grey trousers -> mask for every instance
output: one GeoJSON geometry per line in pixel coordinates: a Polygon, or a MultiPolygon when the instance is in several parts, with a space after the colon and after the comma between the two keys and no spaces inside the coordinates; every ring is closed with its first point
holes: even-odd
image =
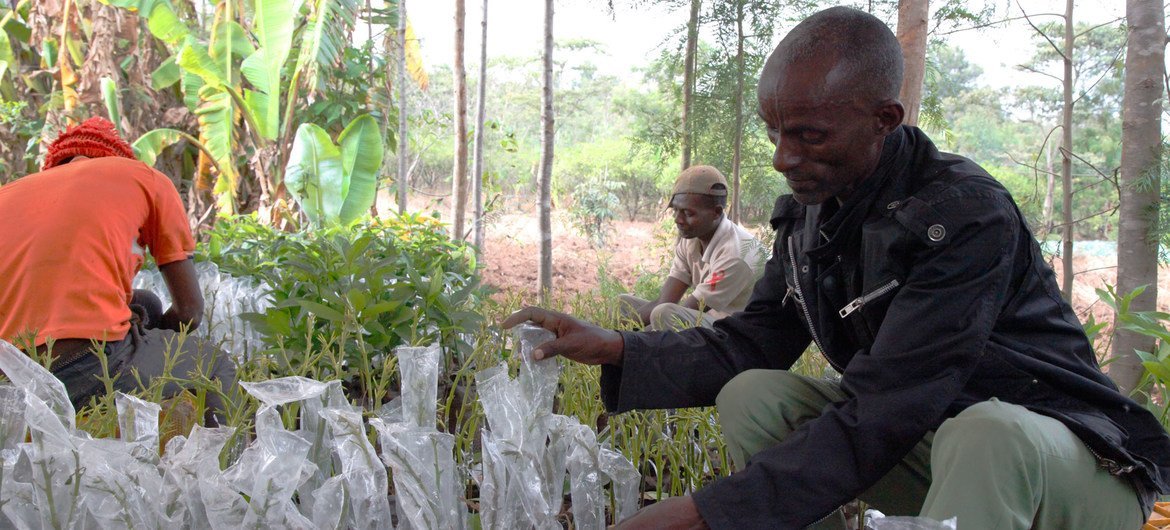
{"type": "MultiPolygon", "coordinates": [[[[205,422],[210,425],[218,424],[227,410],[223,395],[233,402],[236,391],[236,368],[234,362],[226,352],[193,337],[184,337],[180,341],[180,334],[169,330],[141,330],[137,324],[132,323],[130,332],[120,341],[106,343],[104,347],[109,373],[114,378],[113,387],[116,391],[131,392],[149,387],[156,378],[170,376],[182,380],[208,378],[216,388],[207,392],[205,422]]],[[[98,355],[87,354],[76,361],[54,370],[54,375],[63,382],[74,406],[80,408],[91,398],[105,392],[105,384],[98,378],[104,374],[98,355]]],[[[162,388],[163,398],[172,397],[187,389],[185,385],[168,377],[162,388]]]]}
{"type": "MultiPolygon", "coordinates": [[[[888,515],[919,515],[940,521],[956,516],[959,530],[1035,529],[1044,530],[1106,529],[1137,530],[1149,516],[1132,484],[1103,470],[1087,447],[1061,422],[1032,412],[1020,406],[993,399],[971,407],[943,423],[937,431],[926,435],[896,467],[860,496],[861,500],[888,515]]],[[[717,409],[730,454],[737,468],[742,469],[752,454],[777,444],[805,422],[818,416],[826,405],[846,397],[837,384],[777,370],[749,370],[735,377],[723,388],[717,399],[717,409]]],[[[838,512],[810,528],[844,528],[844,521],[838,512]]]]}

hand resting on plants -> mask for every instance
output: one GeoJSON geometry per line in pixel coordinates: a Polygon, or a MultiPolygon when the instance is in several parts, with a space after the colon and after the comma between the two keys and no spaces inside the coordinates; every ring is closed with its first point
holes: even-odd
{"type": "Polygon", "coordinates": [[[615,527],[619,530],[633,530],[667,528],[701,530],[710,528],[701,517],[692,498],[688,495],[663,500],[638,511],[635,515],[615,527]]]}

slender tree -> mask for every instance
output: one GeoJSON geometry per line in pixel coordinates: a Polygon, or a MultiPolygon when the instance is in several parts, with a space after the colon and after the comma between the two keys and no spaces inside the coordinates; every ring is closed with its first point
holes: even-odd
{"type": "Polygon", "coordinates": [[[473,181],[474,209],[474,246],[481,254],[484,250],[484,206],[483,195],[484,173],[484,128],[486,112],[487,54],[488,0],[483,0],[480,58],[474,148],[473,181]]]}
{"type": "MultiPolygon", "coordinates": [[[[1161,126],[1162,102],[1165,92],[1162,82],[1166,75],[1165,54],[1166,41],[1163,5],[1160,0],[1126,0],[1126,17],[1128,29],[1122,117],[1121,196],[1119,219],[1117,290],[1122,294],[1129,293],[1141,286],[1148,288],[1131,302],[1130,311],[1152,311],[1156,309],[1158,282],[1157,240],[1154,236],[1158,215],[1160,182],[1159,171],[1162,148],[1161,126]]],[[[1109,366],[1109,374],[1124,393],[1135,391],[1144,370],[1134,350],[1155,351],[1154,339],[1117,326],[1113,343],[1113,360],[1109,366]]]]}
{"type": "Polygon", "coordinates": [[[736,0],[736,34],[737,38],[736,65],[737,79],[734,99],[735,117],[732,170],[733,174],[731,212],[733,221],[739,223],[741,215],[740,199],[741,183],[741,162],[743,134],[743,103],[744,79],[746,74],[744,70],[744,32],[743,28],[744,14],[744,0],[736,0]]]}
{"type": "Polygon", "coordinates": [[[406,0],[398,0],[398,42],[399,52],[397,68],[398,86],[398,111],[397,170],[398,179],[397,196],[398,213],[402,214],[406,212],[409,164],[409,147],[407,123],[407,118],[406,47],[406,23],[407,19],[406,0]]]}
{"type": "Polygon", "coordinates": [[[1073,206],[1072,171],[1073,136],[1072,126],[1073,106],[1073,69],[1074,31],[1073,18],[1074,0],[1066,0],[1066,5],[1063,56],[1063,97],[1062,120],[1062,203],[1063,207],[1062,244],[1062,292],[1065,299],[1071,302],[1073,285],[1073,252],[1074,222],[1072,210],[1073,206]]]}
{"type": "Polygon", "coordinates": [[[548,305],[552,288],[552,274],[551,183],[553,166],[555,133],[554,125],[553,90],[553,32],[554,0],[545,0],[544,50],[542,60],[543,64],[542,79],[542,129],[541,133],[539,226],[540,230],[540,258],[538,270],[538,287],[540,304],[548,305]]]}
{"type": "Polygon", "coordinates": [[[909,125],[917,125],[922,99],[922,91],[924,78],[929,8],[929,0],[899,0],[898,8],[897,38],[901,46],[904,57],[904,72],[903,83],[899,97],[906,110],[904,122],[909,125]]]}
{"type": "Polygon", "coordinates": [[[455,0],[455,27],[454,76],[454,118],[455,124],[454,147],[454,159],[452,181],[453,237],[459,239],[465,238],[464,224],[467,195],[467,105],[466,72],[464,62],[465,0],[455,0]]]}
{"type": "Polygon", "coordinates": [[[682,136],[682,169],[685,169],[691,165],[691,157],[693,136],[692,132],[691,113],[693,109],[693,96],[695,85],[695,67],[698,44],[698,25],[701,0],[691,0],[690,18],[689,19],[684,64],[683,97],[683,105],[681,114],[682,136]]]}

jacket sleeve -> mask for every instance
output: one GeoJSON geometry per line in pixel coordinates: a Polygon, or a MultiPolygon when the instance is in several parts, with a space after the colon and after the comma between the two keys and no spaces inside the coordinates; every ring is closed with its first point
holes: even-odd
{"type": "Polygon", "coordinates": [[[925,434],[938,427],[978,363],[1010,285],[1021,222],[1007,195],[992,191],[968,192],[947,198],[919,211],[925,218],[900,219],[915,245],[905,284],[894,296],[870,349],[857,352],[842,375],[842,388],[849,398],[826,407],[822,415],[806,423],[782,443],[756,454],[743,470],[693,495],[703,517],[712,528],[755,527],[801,528],[815,522],[863,492],[893,468],[925,434]],[[927,233],[936,236],[946,234],[936,242],[927,233]]]}
{"type": "Polygon", "coordinates": [[[782,254],[777,246],[766,265],[764,274],[754,287],[752,298],[745,310],[714,322],[714,329],[698,328],[677,332],[622,332],[625,343],[622,366],[602,366],[601,394],[608,412],[622,412],[634,409],[677,408],[713,405],[720,390],[734,375],[751,368],[788,369],[811,342],[809,334],[797,316],[794,301],[787,296],[782,254]]]}

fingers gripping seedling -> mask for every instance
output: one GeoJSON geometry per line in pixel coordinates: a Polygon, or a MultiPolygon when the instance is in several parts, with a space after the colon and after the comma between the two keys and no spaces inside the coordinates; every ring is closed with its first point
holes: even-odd
{"type": "Polygon", "coordinates": [[[606,329],[565,314],[537,307],[527,307],[510,315],[501,325],[507,330],[528,321],[554,334],[556,339],[536,345],[533,354],[533,359],[540,360],[555,356],[562,356],[568,359],[585,364],[594,365],[604,364],[621,365],[623,339],[618,332],[606,329]]]}

